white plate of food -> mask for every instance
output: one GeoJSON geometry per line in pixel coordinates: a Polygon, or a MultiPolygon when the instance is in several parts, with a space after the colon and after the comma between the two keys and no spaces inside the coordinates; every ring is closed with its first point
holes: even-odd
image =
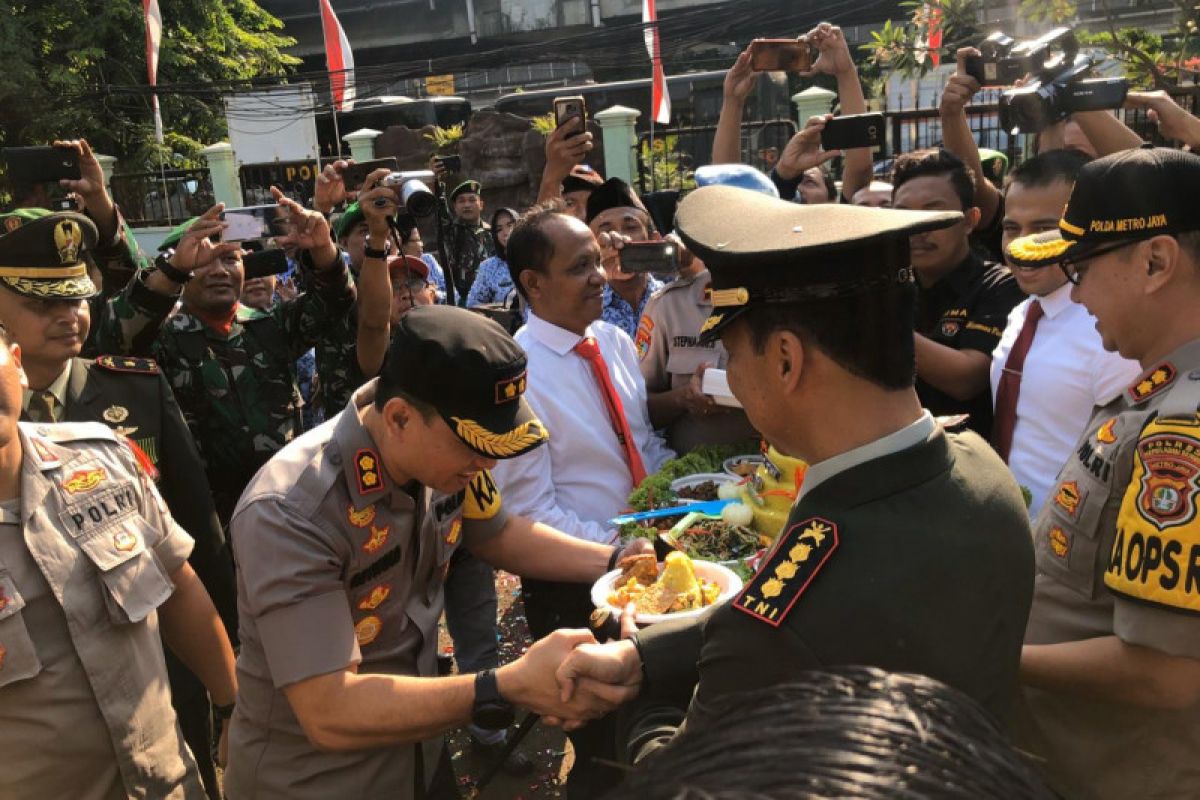
{"type": "Polygon", "coordinates": [[[736,477],[726,473],[699,473],[682,477],[672,481],[670,485],[671,491],[677,495],[681,503],[708,501],[720,499],[718,493],[721,485],[736,482],[736,477]]]}
{"type": "Polygon", "coordinates": [[[623,561],[623,568],[612,571],[600,578],[592,587],[591,596],[596,608],[618,615],[623,611],[624,601],[633,602],[638,611],[636,620],[640,626],[669,620],[697,616],[713,606],[728,601],[740,591],[743,585],[741,578],[727,567],[711,562],[691,559],[683,552],[672,552],[663,563],[656,562],[653,555],[637,556],[623,561]],[[655,578],[650,578],[651,568],[655,578]]]}

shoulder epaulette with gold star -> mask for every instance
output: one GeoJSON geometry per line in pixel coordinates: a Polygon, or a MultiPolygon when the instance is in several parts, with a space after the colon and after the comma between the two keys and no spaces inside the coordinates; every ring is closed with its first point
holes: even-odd
{"type": "Polygon", "coordinates": [[[153,375],[160,375],[160,368],[154,359],[112,355],[102,355],[95,359],[96,366],[112,371],[153,375]]]}
{"type": "Polygon", "coordinates": [[[1177,376],[1177,372],[1174,366],[1169,362],[1163,362],[1147,373],[1128,389],[1128,394],[1133,403],[1139,403],[1157,394],[1172,384],[1177,376]]]}
{"type": "Polygon", "coordinates": [[[840,544],[837,524],[816,516],[792,525],[780,538],[775,548],[760,566],[757,572],[732,603],[734,608],[775,627],[779,626],[840,544]]]}

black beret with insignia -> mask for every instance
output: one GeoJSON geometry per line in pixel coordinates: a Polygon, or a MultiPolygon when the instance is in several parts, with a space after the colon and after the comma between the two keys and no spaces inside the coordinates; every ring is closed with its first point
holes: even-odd
{"type": "Polygon", "coordinates": [[[82,299],[95,295],[97,290],[88,274],[88,267],[83,258],[84,251],[94,249],[98,240],[97,230],[93,222],[85,216],[74,212],[58,212],[22,219],[22,223],[0,237],[0,285],[20,295],[37,298],[82,299]]]}
{"type": "Polygon", "coordinates": [[[506,459],[526,453],[548,440],[547,432],[523,397],[526,387],[526,353],[499,324],[480,314],[448,305],[417,306],[403,316],[397,325],[380,378],[380,390],[397,389],[434,407],[452,430],[471,449],[489,458],[506,459]]]}
{"type": "Polygon", "coordinates": [[[801,205],[731,186],[711,185],[696,190],[680,203],[675,222],[676,232],[711,272],[713,312],[701,330],[701,341],[714,341],[720,330],[746,309],[761,304],[800,302],[872,292],[912,280],[908,243],[911,234],[948,227],[964,219],[960,212],[934,212],[879,209],[837,204],[801,205]]]}
{"type": "Polygon", "coordinates": [[[1145,147],[1117,152],[1083,165],[1078,174],[1058,229],[1016,239],[1009,244],[1007,254],[1012,264],[1025,267],[1044,267],[1067,260],[1080,260],[1102,254],[1108,249],[1162,234],[1171,234],[1200,229],[1200,156],[1170,148],[1145,147]]]}
{"type": "Polygon", "coordinates": [[[460,195],[469,193],[472,194],[480,194],[482,190],[482,186],[478,181],[472,180],[466,180],[454,188],[449,195],[450,202],[453,203],[460,195]]]}

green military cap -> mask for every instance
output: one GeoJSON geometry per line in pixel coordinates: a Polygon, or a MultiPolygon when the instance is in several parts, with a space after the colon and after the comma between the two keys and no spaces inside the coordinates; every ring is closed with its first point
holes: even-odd
{"type": "Polygon", "coordinates": [[[523,397],[526,387],[526,353],[503,328],[483,315],[454,306],[430,305],[414,307],[397,324],[380,378],[380,391],[395,388],[434,407],[458,438],[476,452],[489,458],[506,459],[522,455],[547,441],[547,431],[523,397]]]}
{"type": "Polygon", "coordinates": [[[482,190],[481,184],[475,180],[466,180],[454,188],[449,195],[449,199],[452,204],[459,195],[467,193],[479,194],[482,190]]]}
{"type": "Polygon", "coordinates": [[[354,202],[349,205],[337,219],[333,226],[333,235],[335,240],[340,240],[351,232],[355,226],[365,221],[365,216],[358,202],[354,202]]]}
{"type": "Polygon", "coordinates": [[[163,252],[177,246],[184,235],[197,220],[199,217],[194,217],[178,225],[169,232],[167,236],[158,246],[158,251],[163,252]]]}
{"type": "Polygon", "coordinates": [[[694,190],[678,207],[675,231],[711,272],[713,312],[700,331],[702,342],[713,341],[724,327],[748,308],[763,304],[790,303],[879,291],[896,284],[912,282],[908,243],[909,235],[950,226],[964,219],[959,212],[902,211],[835,204],[801,205],[731,186],[715,185],[694,190]]]}
{"type": "Polygon", "coordinates": [[[1000,151],[988,148],[978,148],[981,163],[988,178],[998,184],[1003,181],[1008,169],[1009,163],[1007,155],[1000,151]]]}
{"type": "Polygon", "coordinates": [[[6,216],[5,228],[9,218],[20,218],[21,222],[0,238],[0,284],[17,294],[37,298],[81,299],[95,295],[97,290],[88,274],[88,267],[82,257],[84,250],[95,248],[99,236],[93,222],[85,216],[72,212],[50,212],[38,209],[29,209],[6,216]]]}
{"type": "Polygon", "coordinates": [[[49,210],[41,208],[20,208],[4,214],[0,215],[0,235],[11,232],[29,222],[40,219],[53,213],[49,210]]]}

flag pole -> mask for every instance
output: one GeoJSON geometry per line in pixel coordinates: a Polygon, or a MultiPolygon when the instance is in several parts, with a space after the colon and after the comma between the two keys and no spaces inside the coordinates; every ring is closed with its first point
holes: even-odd
{"type": "MultiPolygon", "coordinates": [[[[338,110],[339,104],[335,94],[333,82],[333,73],[330,72],[331,113],[333,122],[334,136],[334,161],[338,160],[341,155],[341,142],[338,118],[338,110]]],[[[322,166],[318,163],[318,172],[322,166]]]]}
{"type": "Polygon", "coordinates": [[[158,144],[160,173],[160,177],[168,226],[174,225],[170,204],[170,200],[165,172],[165,150],[162,122],[158,96],[156,91],[153,95],[153,105],[156,134],[156,140],[158,144]]]}

